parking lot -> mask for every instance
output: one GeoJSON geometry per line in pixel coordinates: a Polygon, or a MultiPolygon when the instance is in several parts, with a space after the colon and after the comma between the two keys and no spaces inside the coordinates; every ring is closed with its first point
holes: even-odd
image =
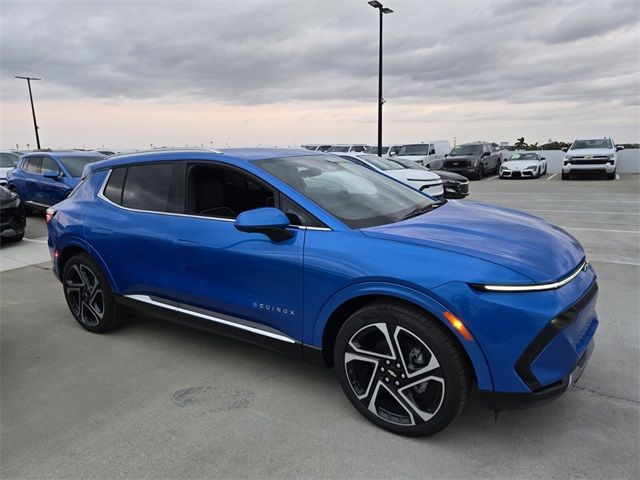
{"type": "Polygon", "coordinates": [[[332,371],[293,360],[225,338],[142,317],[133,318],[111,334],[97,335],[84,331],[71,316],[47,260],[45,220],[29,217],[25,241],[3,245],[0,251],[1,312],[1,367],[0,412],[2,478],[191,478],[195,477],[250,478],[638,478],[639,473],[640,355],[639,349],[640,233],[640,176],[623,174],[617,181],[589,180],[560,181],[560,175],[548,175],[537,180],[499,180],[493,176],[472,183],[470,200],[495,203],[530,212],[561,226],[581,241],[599,277],[599,326],[594,354],[580,382],[557,401],[533,410],[502,412],[496,424],[493,412],[482,410],[474,396],[457,422],[433,438],[407,439],[378,429],[355,411],[339,388],[332,371]]]}

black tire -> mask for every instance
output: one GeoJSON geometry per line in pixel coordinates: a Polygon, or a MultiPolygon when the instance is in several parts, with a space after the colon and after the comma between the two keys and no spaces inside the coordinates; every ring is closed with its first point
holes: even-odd
{"type": "Polygon", "coordinates": [[[615,180],[616,176],[616,172],[614,170],[614,172],[606,174],[608,180],[615,180]]]}
{"type": "Polygon", "coordinates": [[[95,333],[103,333],[118,327],[123,316],[123,308],[115,302],[113,294],[107,281],[101,270],[94,260],[87,253],[79,253],[70,258],[66,263],[63,274],[63,288],[66,301],[73,316],[83,328],[95,333]]]}
{"type": "Polygon", "coordinates": [[[423,312],[408,305],[388,302],[375,302],[363,307],[348,318],[338,333],[334,350],[335,369],[341,386],[347,397],[359,412],[374,424],[394,433],[409,436],[423,436],[435,434],[451,423],[462,411],[468,397],[470,386],[470,375],[464,353],[451,335],[440,323],[423,312]]]}
{"type": "Polygon", "coordinates": [[[569,180],[570,178],[570,173],[568,173],[562,172],[561,175],[561,179],[564,180],[569,180]]]}
{"type": "Polygon", "coordinates": [[[476,176],[478,180],[481,180],[484,176],[484,165],[482,164],[480,164],[478,168],[476,176]]]}

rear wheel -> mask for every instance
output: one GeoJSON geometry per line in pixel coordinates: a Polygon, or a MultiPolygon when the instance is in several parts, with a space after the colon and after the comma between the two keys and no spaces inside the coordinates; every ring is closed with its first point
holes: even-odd
{"type": "Polygon", "coordinates": [[[92,332],[99,333],[110,331],[118,326],[123,315],[122,307],[116,303],[106,278],[96,263],[88,254],[80,253],[71,257],[65,266],[63,276],[63,285],[65,297],[72,314],[82,327],[92,332]]]}
{"type": "Polygon", "coordinates": [[[402,304],[377,302],[365,306],[350,317],[341,328],[337,338],[334,353],[336,373],[343,390],[356,409],[371,422],[394,433],[411,436],[431,435],[443,429],[457,417],[465,405],[470,386],[470,380],[467,366],[460,348],[444,329],[440,323],[417,309],[402,304]]]}

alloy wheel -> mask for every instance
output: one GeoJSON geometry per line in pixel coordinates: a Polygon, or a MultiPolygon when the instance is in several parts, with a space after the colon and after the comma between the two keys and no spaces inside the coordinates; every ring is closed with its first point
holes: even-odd
{"type": "Polygon", "coordinates": [[[70,269],[65,282],[65,291],[68,301],[70,307],[74,316],[84,324],[91,327],[98,325],[104,316],[105,310],[105,306],[104,295],[97,277],[93,271],[88,267],[82,264],[74,264],[70,269]]]}
{"type": "Polygon", "coordinates": [[[374,323],[359,329],[350,339],[344,354],[344,365],[347,379],[357,399],[371,412],[382,420],[400,426],[412,426],[427,422],[437,414],[443,402],[445,393],[445,382],[439,362],[432,350],[415,334],[402,326],[384,323],[374,323]]]}

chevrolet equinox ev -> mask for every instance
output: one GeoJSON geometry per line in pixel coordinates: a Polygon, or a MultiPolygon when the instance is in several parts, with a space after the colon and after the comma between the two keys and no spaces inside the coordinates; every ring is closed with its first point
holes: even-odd
{"type": "Polygon", "coordinates": [[[68,307],[80,325],[93,333],[112,331],[131,310],[252,342],[301,359],[333,367],[346,397],[361,414],[378,426],[403,435],[430,435],[444,428],[460,414],[473,387],[484,407],[498,411],[544,403],[562,394],[581,375],[593,348],[593,337],[598,324],[595,308],[597,289],[596,276],[576,238],[538,217],[503,207],[466,201],[439,201],[378,172],[334,156],[305,150],[253,149],[201,150],[168,150],[118,155],[86,166],[81,182],[68,198],[47,210],[48,240],[55,275],[61,280],[68,307]]]}

